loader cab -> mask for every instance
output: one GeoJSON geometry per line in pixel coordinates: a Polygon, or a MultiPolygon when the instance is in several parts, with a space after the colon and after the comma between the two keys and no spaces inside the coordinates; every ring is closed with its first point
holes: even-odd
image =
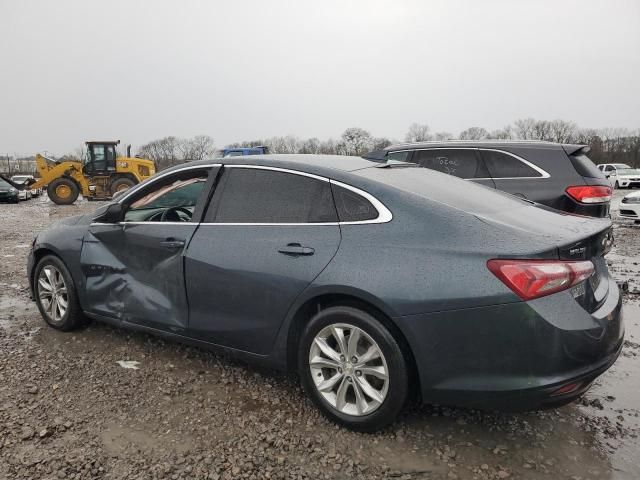
{"type": "Polygon", "coordinates": [[[86,142],[86,154],[83,163],[83,173],[88,176],[108,176],[116,172],[116,147],[119,143],[119,141],[96,142],[86,142]]]}

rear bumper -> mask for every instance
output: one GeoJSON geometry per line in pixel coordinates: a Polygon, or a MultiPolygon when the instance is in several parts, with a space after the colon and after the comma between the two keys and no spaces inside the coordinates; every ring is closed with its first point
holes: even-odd
{"type": "Polygon", "coordinates": [[[614,281],[610,279],[609,294],[598,310],[590,314],[575,301],[569,292],[563,292],[529,302],[522,302],[471,309],[395,318],[396,322],[407,338],[416,360],[423,401],[430,403],[512,411],[545,408],[567,403],[586,391],[592,382],[615,362],[622,348],[624,333],[620,294],[614,281]]]}

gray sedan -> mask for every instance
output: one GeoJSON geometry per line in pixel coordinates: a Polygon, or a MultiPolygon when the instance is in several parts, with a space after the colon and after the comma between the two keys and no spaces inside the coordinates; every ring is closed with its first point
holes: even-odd
{"type": "Polygon", "coordinates": [[[28,267],[30,285],[42,317],[52,327],[67,331],[91,319],[149,332],[209,348],[222,349],[244,359],[280,369],[296,370],[307,393],[328,417],[352,429],[375,430],[393,421],[413,393],[426,402],[489,408],[530,409],[563,404],[582,394],[617,359],[623,340],[621,297],[603,258],[612,242],[610,220],[567,215],[448,175],[402,163],[378,163],[355,157],[266,155],[229,158],[184,164],[160,173],[87,216],[72,217],[48,228],[34,239],[28,267]]]}

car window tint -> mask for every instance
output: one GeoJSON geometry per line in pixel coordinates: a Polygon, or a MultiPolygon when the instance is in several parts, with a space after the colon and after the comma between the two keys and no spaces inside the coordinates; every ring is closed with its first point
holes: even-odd
{"type": "Polygon", "coordinates": [[[340,222],[347,222],[373,220],[379,216],[379,212],[367,199],[352,191],[337,185],[331,185],[340,222]]]}
{"type": "Polygon", "coordinates": [[[503,152],[486,150],[481,150],[481,154],[491,177],[496,179],[501,178],[539,177],[541,177],[540,173],[525,163],[514,157],[503,152]]]}
{"type": "Polygon", "coordinates": [[[390,152],[386,155],[386,159],[389,160],[407,161],[408,157],[411,152],[407,151],[400,151],[398,152],[390,152]]]}
{"type": "Polygon", "coordinates": [[[260,169],[230,168],[226,174],[227,178],[223,185],[221,194],[213,197],[218,202],[215,217],[215,223],[306,223],[337,222],[337,215],[332,196],[329,182],[291,173],[260,169]]]}
{"type": "Polygon", "coordinates": [[[486,178],[489,176],[484,167],[475,150],[469,149],[464,150],[450,149],[431,149],[427,150],[416,150],[411,161],[423,167],[435,170],[465,179],[472,178],[486,178]]]}

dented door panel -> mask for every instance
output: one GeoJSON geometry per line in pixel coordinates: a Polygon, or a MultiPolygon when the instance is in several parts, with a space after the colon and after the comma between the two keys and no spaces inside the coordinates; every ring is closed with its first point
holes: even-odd
{"type": "Polygon", "coordinates": [[[134,223],[126,223],[107,225],[92,225],[83,242],[81,262],[86,284],[86,304],[89,312],[114,318],[123,322],[139,324],[171,331],[182,331],[187,327],[188,309],[185,290],[183,266],[184,245],[187,245],[196,228],[196,224],[134,223]]]}

